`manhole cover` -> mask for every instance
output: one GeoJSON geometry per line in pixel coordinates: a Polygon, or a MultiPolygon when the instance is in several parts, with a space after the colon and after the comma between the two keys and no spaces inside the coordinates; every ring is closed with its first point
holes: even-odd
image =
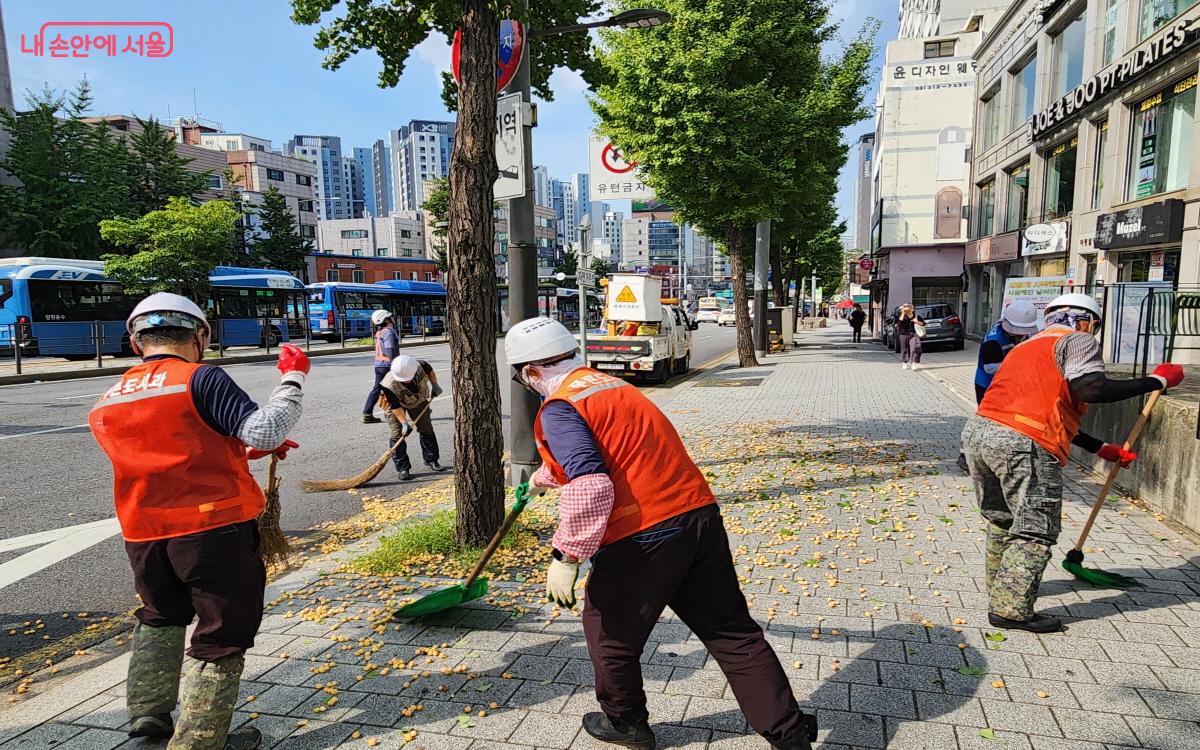
{"type": "Polygon", "coordinates": [[[751,387],[760,385],[765,378],[761,377],[757,378],[724,379],[706,380],[697,384],[698,387],[751,387]]]}

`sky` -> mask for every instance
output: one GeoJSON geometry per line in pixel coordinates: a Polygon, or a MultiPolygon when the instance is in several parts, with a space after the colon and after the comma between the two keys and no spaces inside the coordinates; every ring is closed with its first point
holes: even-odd
{"type": "MultiPolygon", "coordinates": [[[[315,28],[293,24],[288,0],[208,0],[188,3],[139,0],[6,0],[2,8],[16,107],[21,108],[28,90],[73,88],[85,75],[92,84],[95,114],[128,114],[170,120],[178,116],[197,116],[220,123],[225,130],[269,138],[277,149],[296,134],[341,136],[344,154],[387,137],[387,132],[414,119],[449,119],[440,97],[440,72],[449,68],[449,47],[446,39],[431,37],[415,50],[397,87],[378,88],[379,61],[373,52],[358,53],[335,72],[321,68],[322,53],[312,45],[315,28]],[[174,27],[175,49],[169,57],[151,59],[127,53],[110,57],[94,53],[85,58],[55,58],[22,52],[21,34],[25,34],[27,49],[43,23],[82,19],[109,21],[163,21],[174,27]]],[[[587,103],[585,82],[573,71],[558,70],[551,79],[556,101],[539,103],[539,123],[534,132],[534,161],[549,165],[552,176],[562,179],[587,168],[587,134],[596,121],[587,103]]],[[[842,34],[850,37],[869,16],[883,21],[878,47],[896,35],[898,0],[834,0],[834,16],[842,20],[842,34]]],[[[843,171],[838,202],[844,219],[849,219],[853,195],[852,166],[843,171]]],[[[874,128],[865,120],[844,133],[848,143],[874,128]]],[[[121,29],[121,47],[128,31],[121,29]]]]}

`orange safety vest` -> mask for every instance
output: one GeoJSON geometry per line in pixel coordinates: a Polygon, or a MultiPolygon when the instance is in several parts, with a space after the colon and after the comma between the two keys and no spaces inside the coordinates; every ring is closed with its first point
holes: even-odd
{"type": "MultiPolygon", "coordinates": [[[[715,503],[716,499],[703,475],[691,459],[672,423],[640,390],[626,381],[589,368],[579,368],[572,372],[546,402],[564,400],[578,411],[594,434],[614,488],[614,503],[601,544],[607,545],[690,510],[715,503]]],[[[568,477],[546,443],[539,412],[535,425],[535,437],[541,457],[558,483],[567,483],[568,477]]]]}
{"type": "Polygon", "coordinates": [[[1072,441],[1078,432],[1088,405],[1075,398],[1057,364],[1055,348],[1059,340],[1075,331],[1056,327],[1047,330],[1018,345],[1009,352],[978,407],[977,414],[1028,436],[1058,459],[1061,464],[1067,465],[1072,441]]]}
{"type": "Polygon", "coordinates": [[[171,358],[141,363],[129,369],[98,401],[88,417],[93,434],[113,465],[115,507],[124,540],[138,542],[182,536],[257,518],[266,503],[263,492],[249,471],[245,445],[237,438],[220,435],[205,422],[195,407],[190,389],[193,374],[201,365],[171,358]]]}

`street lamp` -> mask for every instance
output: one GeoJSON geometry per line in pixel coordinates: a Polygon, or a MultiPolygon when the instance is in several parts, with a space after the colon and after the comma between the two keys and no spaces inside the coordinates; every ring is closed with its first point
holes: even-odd
{"type": "Polygon", "coordinates": [[[576,278],[578,289],[580,344],[582,359],[586,367],[588,361],[587,338],[587,286],[583,282],[583,278],[587,273],[581,274],[580,271],[591,271],[588,267],[588,260],[590,256],[590,249],[591,225],[590,214],[585,214],[578,225],[579,243],[579,249],[576,278]]]}
{"type": "MultiPolygon", "coordinates": [[[[509,304],[510,320],[515,323],[538,315],[537,268],[533,187],[532,128],[526,127],[523,134],[524,163],[522,167],[527,188],[524,195],[509,200],[509,304]]],[[[533,424],[541,401],[521,385],[513,383],[510,392],[510,462],[513,486],[530,478],[540,462],[533,435],[533,424]]],[[[646,28],[658,26],[672,19],[666,11],[654,9],[633,9],[602,20],[545,29],[527,31],[530,39],[584,31],[597,27],[646,28]]],[[[507,92],[520,93],[522,103],[527,105],[531,100],[530,50],[526,50],[507,92]]],[[[581,309],[581,321],[585,318],[586,310],[585,305],[581,309]]],[[[527,8],[529,0],[522,0],[527,8]]]]}

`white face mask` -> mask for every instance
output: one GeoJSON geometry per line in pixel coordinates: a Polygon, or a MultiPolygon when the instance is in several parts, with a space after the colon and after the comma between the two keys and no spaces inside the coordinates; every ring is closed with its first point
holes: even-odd
{"type": "Polygon", "coordinates": [[[548,398],[560,387],[567,376],[576,369],[584,365],[578,354],[570,359],[549,365],[526,365],[521,374],[522,381],[544,398],[548,398]]]}

